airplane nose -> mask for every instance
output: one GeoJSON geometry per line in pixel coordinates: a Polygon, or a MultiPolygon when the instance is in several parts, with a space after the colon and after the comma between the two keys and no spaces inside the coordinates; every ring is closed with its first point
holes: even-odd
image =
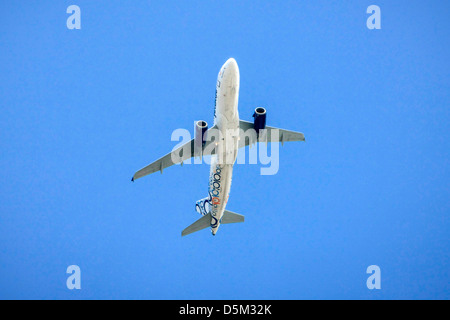
{"type": "Polygon", "coordinates": [[[234,74],[239,73],[238,66],[236,60],[233,58],[229,58],[224,64],[221,69],[219,75],[221,77],[225,76],[227,74],[236,75],[234,74]]]}
{"type": "Polygon", "coordinates": [[[238,66],[236,60],[234,58],[230,58],[226,61],[225,66],[226,68],[233,73],[236,73],[238,70],[238,66]]]}
{"type": "Polygon", "coordinates": [[[233,58],[229,58],[224,64],[219,74],[219,78],[220,78],[222,83],[231,88],[234,88],[239,85],[239,71],[237,63],[235,59],[233,58]]]}

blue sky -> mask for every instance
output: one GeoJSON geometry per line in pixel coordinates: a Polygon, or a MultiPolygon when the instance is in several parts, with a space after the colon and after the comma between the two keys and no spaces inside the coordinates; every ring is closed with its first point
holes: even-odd
{"type": "Polygon", "coordinates": [[[449,9],[448,1],[173,1],[77,1],[2,1],[0,25],[0,298],[44,299],[450,299],[449,281],[450,145],[448,134],[450,116],[449,9]],[[215,238],[207,230],[181,238],[180,231],[200,217],[194,210],[195,201],[207,195],[209,165],[175,166],[132,183],[130,179],[134,172],[172,149],[171,132],[178,128],[193,129],[193,120],[213,121],[215,80],[220,67],[231,56],[239,63],[241,83],[239,106],[240,118],[250,121],[254,107],[266,106],[269,125],[305,132],[307,143],[289,143],[280,148],[280,171],[274,176],[260,176],[260,165],[235,165],[228,209],[246,215],[246,223],[222,226],[215,238]],[[373,3],[381,7],[381,30],[368,30],[366,8],[373,3]],[[68,30],[66,8],[74,3],[81,8],[81,30],[68,30]],[[78,265],[81,270],[81,290],[67,290],[67,266],[78,265]],[[381,270],[381,290],[368,290],[366,268],[377,264],[381,270]]]}

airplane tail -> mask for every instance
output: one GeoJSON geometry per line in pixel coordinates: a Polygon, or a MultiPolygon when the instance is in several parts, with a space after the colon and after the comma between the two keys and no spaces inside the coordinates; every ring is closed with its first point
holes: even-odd
{"type": "MultiPolygon", "coordinates": [[[[208,213],[183,230],[182,232],[182,236],[184,236],[204,229],[211,226],[211,213],[208,213]]],[[[225,210],[221,220],[221,224],[226,224],[233,223],[244,222],[244,216],[227,210],[225,210]]]]}
{"type": "Polygon", "coordinates": [[[222,219],[221,224],[225,224],[234,223],[244,222],[245,219],[243,215],[238,214],[227,210],[225,210],[222,219]]]}
{"type": "Polygon", "coordinates": [[[196,203],[196,211],[202,215],[206,215],[211,211],[212,203],[212,197],[210,192],[209,195],[209,196],[199,200],[196,203]]]}

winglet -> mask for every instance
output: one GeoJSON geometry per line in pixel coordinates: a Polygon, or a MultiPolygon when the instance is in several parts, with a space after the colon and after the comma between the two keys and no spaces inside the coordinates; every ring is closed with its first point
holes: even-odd
{"type": "Polygon", "coordinates": [[[134,175],[131,180],[133,183],[134,181],[134,175]]]}

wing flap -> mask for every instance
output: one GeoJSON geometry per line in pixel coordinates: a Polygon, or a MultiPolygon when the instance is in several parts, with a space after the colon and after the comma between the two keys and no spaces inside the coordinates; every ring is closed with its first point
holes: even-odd
{"type": "MultiPolygon", "coordinates": [[[[155,161],[141,169],[136,172],[133,176],[131,180],[133,181],[144,176],[151,174],[158,171],[162,173],[164,169],[176,164],[182,163],[188,159],[194,157],[195,148],[194,147],[194,138],[176,149],[155,161]]],[[[212,148],[207,147],[215,140],[210,140],[205,143],[203,150],[203,155],[207,155],[206,152],[212,148]]],[[[215,131],[218,127],[214,126],[207,131],[214,129],[215,131]]],[[[214,154],[215,152],[214,147],[209,154],[214,154]]]]}
{"type": "Polygon", "coordinates": [[[305,141],[305,137],[303,133],[274,127],[268,126],[267,125],[265,129],[261,130],[258,139],[254,128],[254,124],[251,122],[240,120],[240,133],[239,148],[247,146],[252,144],[256,142],[282,142],[280,143],[295,141],[305,141]],[[278,137],[276,136],[278,133],[278,137]]]}

